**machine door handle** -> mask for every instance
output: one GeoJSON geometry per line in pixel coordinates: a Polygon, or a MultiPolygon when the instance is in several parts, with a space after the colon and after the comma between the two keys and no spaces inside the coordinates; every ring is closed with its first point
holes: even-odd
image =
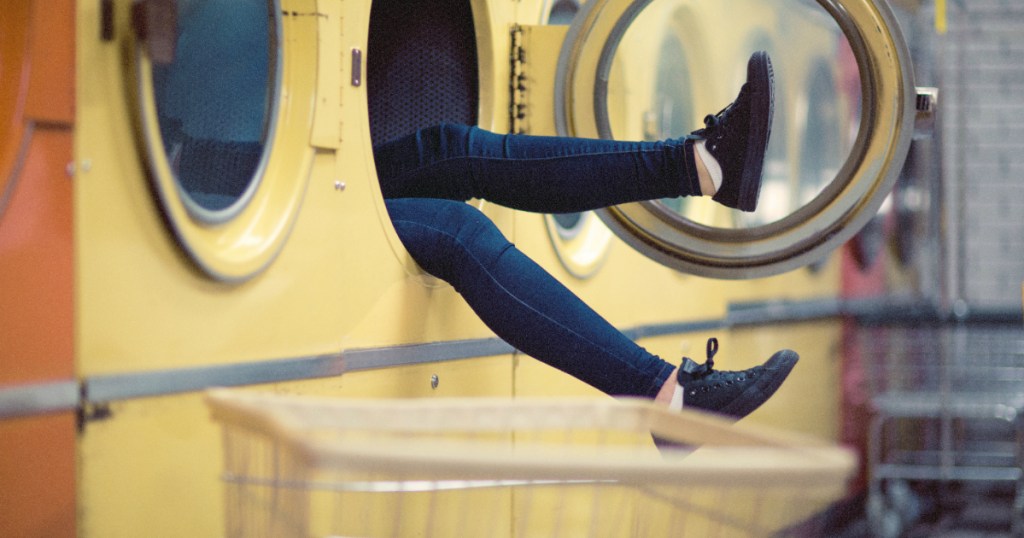
{"type": "Polygon", "coordinates": [[[132,7],[131,20],[132,28],[138,41],[143,42],[152,64],[167,65],[174,61],[177,39],[178,0],[134,0],[132,7]]]}
{"type": "Polygon", "coordinates": [[[938,108],[938,102],[939,92],[938,88],[932,87],[916,87],[916,102],[915,107],[916,111],[914,131],[914,139],[921,139],[930,138],[934,135],[935,127],[935,121],[938,108]]]}

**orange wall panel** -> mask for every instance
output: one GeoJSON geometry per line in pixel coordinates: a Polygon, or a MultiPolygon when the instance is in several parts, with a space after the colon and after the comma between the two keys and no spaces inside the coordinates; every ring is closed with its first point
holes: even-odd
{"type": "Polygon", "coordinates": [[[30,89],[25,100],[25,115],[36,122],[71,124],[74,120],[75,80],[75,4],[74,0],[38,0],[32,3],[32,29],[28,37],[32,57],[41,61],[33,61],[27,74],[30,89]]]}
{"type": "Polygon", "coordinates": [[[0,420],[0,520],[0,536],[31,538],[54,538],[76,536],[76,494],[74,449],[75,443],[75,417],[72,412],[57,415],[5,420],[0,420]]]}
{"type": "MultiPolygon", "coordinates": [[[[71,157],[71,131],[67,129],[38,129],[33,133],[21,175],[11,179],[15,187],[0,221],[0,390],[5,386],[72,378],[74,374],[73,333],[73,282],[71,185],[64,168],[71,157]]],[[[75,532],[75,422],[73,412],[59,415],[0,421],[0,536],[73,536],[75,532]]]]}
{"type": "MultiPolygon", "coordinates": [[[[72,185],[66,169],[73,158],[74,86],[74,0],[7,0],[0,22],[0,146],[0,389],[23,384],[73,380],[74,376],[73,250],[72,185]]],[[[0,420],[0,536],[39,537],[60,537],[76,535],[76,425],[73,411],[59,414],[0,420]]]]}
{"type": "Polygon", "coordinates": [[[15,188],[4,213],[0,217],[0,345],[0,385],[68,378],[73,377],[73,283],[71,182],[64,169],[71,158],[71,132],[64,129],[36,129],[20,176],[12,179],[15,188]]]}
{"type": "MultiPolygon", "coordinates": [[[[37,129],[32,136],[24,165],[19,176],[11,179],[14,189],[4,213],[0,218],[0,390],[5,386],[74,378],[73,329],[73,283],[71,185],[64,168],[71,158],[71,131],[67,129],[37,129]]],[[[46,537],[75,536],[75,422],[73,413],[67,412],[59,415],[0,421],[0,536],[46,537]]]]}

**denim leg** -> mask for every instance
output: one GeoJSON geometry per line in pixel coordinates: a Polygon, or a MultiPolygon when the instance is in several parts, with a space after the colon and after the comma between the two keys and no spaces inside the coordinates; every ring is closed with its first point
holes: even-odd
{"type": "Polygon", "coordinates": [[[384,144],[373,150],[384,198],[439,198],[462,201],[478,198],[516,209],[548,213],[584,211],[630,202],[700,194],[690,137],[659,142],[638,142],[521,135],[501,135],[462,125],[442,124],[384,144]]]}
{"type": "Polygon", "coordinates": [[[611,395],[654,397],[675,367],[639,346],[616,329],[542,268],[512,245],[488,218],[472,206],[459,202],[438,199],[406,198],[385,201],[399,237],[413,258],[427,272],[450,283],[491,330],[514,347],[611,395]]]}

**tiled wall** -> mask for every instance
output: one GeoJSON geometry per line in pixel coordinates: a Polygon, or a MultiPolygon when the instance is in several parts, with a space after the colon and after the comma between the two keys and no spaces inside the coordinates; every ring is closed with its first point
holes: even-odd
{"type": "Polygon", "coordinates": [[[941,86],[941,128],[943,207],[941,226],[946,267],[945,286],[951,299],[962,299],[969,307],[996,308],[1021,308],[1021,285],[1024,278],[1024,59],[1024,3],[1019,0],[966,0],[947,2],[948,31],[943,36],[933,30],[927,40],[934,44],[935,75],[941,86]]]}

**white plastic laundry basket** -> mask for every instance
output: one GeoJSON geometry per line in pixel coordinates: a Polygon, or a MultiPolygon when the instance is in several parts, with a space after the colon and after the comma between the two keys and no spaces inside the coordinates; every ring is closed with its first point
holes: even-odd
{"type": "Polygon", "coordinates": [[[214,419],[223,426],[224,441],[227,535],[243,537],[322,536],[610,536],[766,536],[815,514],[843,494],[856,462],[848,451],[800,436],[737,425],[696,412],[671,412],[644,401],[600,399],[489,399],[353,400],[270,395],[243,391],[216,390],[207,397],[214,419]],[[684,445],[674,449],[655,448],[652,435],[684,445]]]}

